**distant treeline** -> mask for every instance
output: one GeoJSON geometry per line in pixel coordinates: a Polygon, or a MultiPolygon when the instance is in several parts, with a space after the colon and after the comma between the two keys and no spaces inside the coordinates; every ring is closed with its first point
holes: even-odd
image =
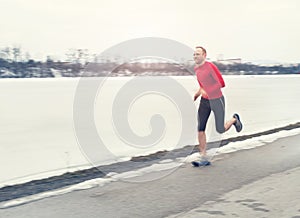
{"type": "MultiPolygon", "coordinates": [[[[93,76],[126,76],[149,75],[189,75],[193,74],[193,65],[184,63],[183,64],[167,63],[121,63],[107,60],[100,63],[87,63],[55,61],[49,59],[43,62],[30,59],[26,61],[17,61],[0,58],[0,78],[27,78],[36,77],[40,78],[55,77],[70,77],[93,76]]],[[[241,63],[223,64],[220,62],[214,62],[224,75],[255,75],[278,74],[300,74],[300,64],[289,65],[287,66],[283,65],[265,66],[257,65],[249,63],[241,63]]]]}
{"type": "Polygon", "coordinates": [[[260,65],[256,65],[251,63],[243,63],[225,64],[214,62],[218,67],[222,73],[222,74],[229,75],[258,75],[279,74],[299,74],[300,72],[300,64],[280,65],[281,64],[269,66],[260,65]]]}

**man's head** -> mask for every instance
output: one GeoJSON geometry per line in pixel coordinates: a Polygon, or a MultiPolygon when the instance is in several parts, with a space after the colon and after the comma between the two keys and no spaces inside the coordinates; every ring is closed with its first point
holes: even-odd
{"type": "Polygon", "coordinates": [[[195,48],[194,55],[194,60],[197,65],[200,65],[204,63],[205,62],[207,53],[206,54],[206,49],[200,46],[198,46],[195,48]]]}

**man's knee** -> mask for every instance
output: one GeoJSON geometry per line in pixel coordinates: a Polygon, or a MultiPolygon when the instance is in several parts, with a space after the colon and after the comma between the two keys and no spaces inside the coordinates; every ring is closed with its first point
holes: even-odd
{"type": "Polygon", "coordinates": [[[217,132],[221,134],[225,132],[225,128],[222,126],[223,127],[219,127],[217,126],[216,128],[217,132]]]}

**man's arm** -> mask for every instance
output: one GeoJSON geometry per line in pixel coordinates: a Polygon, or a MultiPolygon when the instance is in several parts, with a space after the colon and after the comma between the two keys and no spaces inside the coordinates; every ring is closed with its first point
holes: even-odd
{"type": "Polygon", "coordinates": [[[214,79],[218,82],[221,88],[225,87],[225,83],[221,73],[217,67],[218,66],[216,66],[212,63],[210,63],[210,65],[212,68],[212,74],[211,74],[214,79]]]}

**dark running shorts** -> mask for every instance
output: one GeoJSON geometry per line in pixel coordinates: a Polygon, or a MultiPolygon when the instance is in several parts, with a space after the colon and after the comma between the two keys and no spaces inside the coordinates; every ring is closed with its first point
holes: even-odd
{"type": "Polygon", "coordinates": [[[212,110],[214,113],[215,119],[215,123],[217,132],[221,133],[225,132],[224,124],[225,108],[225,100],[223,95],[222,97],[221,97],[217,99],[213,99],[209,100],[204,98],[201,98],[199,107],[198,112],[198,131],[205,131],[207,122],[211,112],[212,110]]]}

